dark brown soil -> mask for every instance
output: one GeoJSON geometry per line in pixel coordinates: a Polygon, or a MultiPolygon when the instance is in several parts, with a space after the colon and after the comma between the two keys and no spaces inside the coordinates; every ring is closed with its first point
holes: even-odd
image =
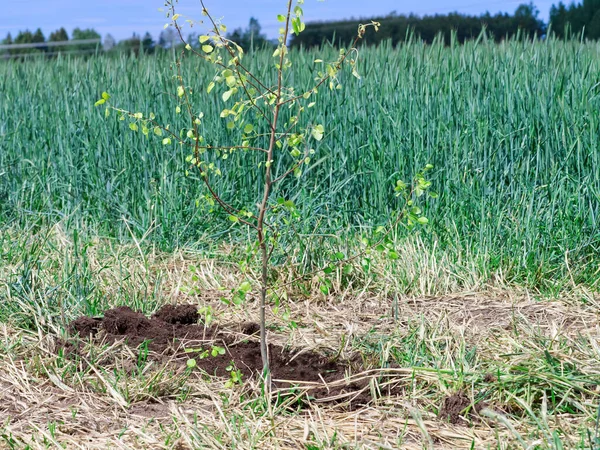
{"type": "Polygon", "coordinates": [[[438,417],[442,420],[455,424],[467,425],[470,421],[466,419],[471,419],[478,418],[476,413],[487,406],[482,403],[477,403],[473,405],[470,398],[462,390],[445,398],[439,411],[438,417]]]}
{"type": "MultiPolygon", "coordinates": [[[[244,379],[259,376],[262,370],[260,345],[256,337],[259,331],[259,325],[255,323],[244,323],[234,327],[242,336],[219,329],[215,326],[207,327],[200,321],[196,305],[166,305],[149,318],[124,306],[106,311],[103,318],[82,317],[70,323],[71,341],[62,345],[68,351],[77,352],[79,338],[91,338],[96,341],[113,342],[124,340],[129,346],[136,347],[145,342],[156,358],[168,356],[181,365],[193,358],[196,362],[196,367],[210,375],[229,377],[232,366],[241,372],[244,379]]],[[[328,388],[328,384],[343,379],[349,366],[315,353],[294,351],[274,345],[268,345],[271,375],[275,388],[290,388],[302,382],[318,383],[320,387],[309,390],[308,395],[317,399],[328,398],[342,394],[354,394],[344,400],[352,399],[350,407],[363,405],[372,400],[366,383],[342,384],[342,387],[328,388]]]]}

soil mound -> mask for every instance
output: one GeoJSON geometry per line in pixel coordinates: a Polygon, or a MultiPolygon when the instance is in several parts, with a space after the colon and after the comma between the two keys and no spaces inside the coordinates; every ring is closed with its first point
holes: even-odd
{"type": "MultiPolygon", "coordinates": [[[[69,325],[74,338],[68,343],[64,343],[63,348],[79,349],[78,338],[90,338],[97,341],[112,342],[123,340],[131,347],[136,347],[143,343],[159,358],[169,357],[179,364],[184,364],[190,359],[195,359],[196,367],[211,375],[229,378],[232,369],[239,370],[244,379],[258,376],[262,370],[262,359],[257,335],[260,328],[256,323],[246,322],[233,327],[248,337],[240,342],[239,335],[219,330],[217,326],[207,327],[201,322],[196,305],[168,305],[163,307],[150,318],[125,306],[119,307],[106,311],[103,318],[80,317],[69,325]]],[[[329,398],[346,394],[353,399],[350,407],[366,404],[372,399],[366,382],[349,384],[336,383],[336,387],[327,387],[331,383],[344,379],[348,366],[312,352],[298,350],[292,351],[276,345],[268,345],[271,374],[276,388],[290,388],[307,382],[321,385],[306,392],[313,398],[329,398]]]]}
{"type": "Polygon", "coordinates": [[[198,307],[193,305],[165,305],[156,312],[152,317],[154,319],[160,320],[172,324],[190,325],[199,323],[200,317],[198,311],[198,307]]]}

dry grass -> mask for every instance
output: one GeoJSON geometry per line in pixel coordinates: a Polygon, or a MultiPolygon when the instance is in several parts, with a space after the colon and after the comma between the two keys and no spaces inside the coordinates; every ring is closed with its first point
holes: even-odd
{"type": "MultiPolygon", "coordinates": [[[[38,258],[28,296],[19,297],[11,283],[0,284],[2,301],[21,306],[21,312],[0,325],[0,445],[9,448],[235,448],[239,449],[444,448],[560,448],[589,448],[594,437],[600,394],[600,298],[582,291],[562,300],[540,300],[523,293],[485,285],[480,291],[433,297],[401,297],[393,295],[385,276],[363,290],[340,282],[332,296],[288,294],[270,314],[270,341],[308,351],[339,355],[343,358],[361,357],[366,371],[352,376],[370,379],[369,388],[379,393],[375,402],[359,410],[348,411],[330,399],[313,403],[298,412],[260,397],[257,382],[247,379],[242,387],[226,388],[223,379],[210,379],[178,367],[163,359],[138,361],[137,352],[120,343],[105,347],[87,346],[80,362],[57,356],[55,338],[63,334],[63,323],[82,313],[81,301],[66,282],[53,285],[62,294],[65,310],[57,316],[47,294],[58,274],[65,273],[72,243],[53,230],[52,249],[38,258]],[[475,403],[483,400],[487,407],[474,416],[465,413],[463,423],[451,424],[436,415],[446,397],[461,390],[475,403]],[[33,320],[29,329],[19,322],[24,314],[33,320]]],[[[104,300],[97,307],[106,308],[132,300],[149,312],[164,303],[192,303],[212,308],[214,320],[234,331],[237,323],[256,320],[259,309],[251,297],[242,307],[229,307],[219,300],[251,273],[242,274],[235,266],[185,252],[172,255],[141,252],[142,246],[120,247],[99,242],[87,252],[86,266],[96,294],[104,300]]],[[[8,280],[21,269],[7,264],[0,269],[0,280],[8,280]]]]}

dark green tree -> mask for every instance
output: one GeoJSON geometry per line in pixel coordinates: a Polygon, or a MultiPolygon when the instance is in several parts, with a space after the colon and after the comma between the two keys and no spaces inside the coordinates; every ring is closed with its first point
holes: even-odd
{"type": "Polygon", "coordinates": [[[141,42],[141,45],[144,53],[149,54],[150,54],[154,53],[155,49],[155,43],[150,33],[146,32],[141,42]]]}
{"type": "MultiPolygon", "coordinates": [[[[53,32],[49,35],[48,42],[65,42],[69,40],[68,32],[62,26],[60,29],[53,32]]],[[[58,53],[67,51],[68,47],[60,45],[61,46],[54,46],[48,47],[48,53],[58,53]]]]}
{"type": "MultiPolygon", "coordinates": [[[[45,43],[46,42],[45,37],[41,29],[37,28],[32,37],[32,43],[41,44],[45,43]]],[[[49,48],[46,46],[35,47],[39,51],[46,52],[49,48]]]]}
{"type": "MultiPolygon", "coordinates": [[[[6,38],[1,41],[2,46],[3,45],[12,45],[13,41],[11,33],[9,32],[6,37],[6,38]]],[[[2,49],[4,50],[0,50],[0,56],[4,58],[9,58],[10,56],[10,50],[8,49],[2,49]]]]}
{"type": "Polygon", "coordinates": [[[561,2],[557,5],[553,5],[550,12],[550,23],[553,33],[559,37],[567,37],[593,39],[600,39],[600,0],[583,0],[583,3],[571,3],[568,8],[561,2]]]}
{"type": "Polygon", "coordinates": [[[72,45],[73,50],[78,50],[76,51],[91,53],[102,49],[101,40],[100,34],[93,29],[86,29],[74,28],[72,35],[72,41],[86,40],[93,39],[98,40],[98,43],[88,43],[78,44],[72,45]]]}
{"type": "MultiPolygon", "coordinates": [[[[34,43],[34,36],[32,32],[28,30],[23,31],[19,31],[19,32],[14,40],[14,44],[30,44],[34,43]]],[[[40,50],[34,47],[28,47],[24,48],[19,48],[11,49],[11,55],[19,55],[26,56],[35,54],[40,52],[40,50]]]]}
{"type": "Polygon", "coordinates": [[[539,19],[539,11],[533,3],[519,5],[515,11],[513,18],[514,22],[512,30],[517,29],[525,32],[530,35],[532,34],[537,35],[545,32],[546,28],[544,22],[539,19]]]}
{"type": "Polygon", "coordinates": [[[565,37],[568,33],[568,12],[566,7],[564,3],[561,2],[557,5],[552,5],[550,12],[550,24],[551,30],[556,36],[561,38],[565,37]]]}

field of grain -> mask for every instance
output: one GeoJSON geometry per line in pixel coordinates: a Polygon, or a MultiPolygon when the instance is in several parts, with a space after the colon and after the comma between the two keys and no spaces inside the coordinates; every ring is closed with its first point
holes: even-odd
{"type": "MultiPolygon", "coordinates": [[[[69,322],[81,316],[97,317],[110,308],[128,306],[149,316],[165,304],[197,304],[203,323],[218,323],[232,342],[241,337],[237,325],[257,322],[257,301],[251,293],[242,306],[227,306],[225,301],[245,279],[256,285],[260,268],[248,251],[254,236],[204,201],[206,191],[186,162],[186,150],[137,133],[93,103],[107,90],[116,104],[132,111],[151,112],[177,130],[185,120],[175,112],[172,58],[131,56],[0,62],[0,448],[237,448],[241,449],[454,448],[600,448],[600,314],[600,44],[548,40],[542,42],[473,42],[457,47],[417,43],[362,49],[359,61],[360,80],[344,73],[341,91],[321,90],[309,121],[324,124],[326,133],[302,178],[281,184],[276,195],[294,200],[300,214],[293,237],[283,237],[275,257],[272,278],[284,288],[273,294],[268,316],[270,341],[282,347],[347,362],[347,379],[371,400],[355,405],[332,394],[303,403],[294,397],[266,398],[252,376],[234,385],[178,363],[176,357],[110,340],[90,340],[69,348],[69,322]],[[435,165],[430,179],[439,197],[421,204],[430,223],[411,231],[400,225],[390,236],[398,258],[391,260],[376,252],[356,261],[353,272],[335,271],[328,295],[321,292],[316,276],[301,276],[327,264],[334,253],[355,254],[377,226],[389,223],[398,205],[393,188],[398,178],[408,180],[427,163],[435,165]]],[[[242,153],[218,163],[222,171],[215,188],[232,204],[250,208],[258,201],[256,155],[242,153]]],[[[213,69],[191,59],[181,66],[194,91],[197,108],[204,113],[202,134],[212,143],[231,144],[233,137],[219,117],[221,97],[203,93],[213,69]]],[[[295,51],[289,82],[307,88],[316,74],[315,58],[336,59],[334,49],[295,51]]],[[[251,67],[268,77],[270,53],[248,54],[251,67]]]]}

